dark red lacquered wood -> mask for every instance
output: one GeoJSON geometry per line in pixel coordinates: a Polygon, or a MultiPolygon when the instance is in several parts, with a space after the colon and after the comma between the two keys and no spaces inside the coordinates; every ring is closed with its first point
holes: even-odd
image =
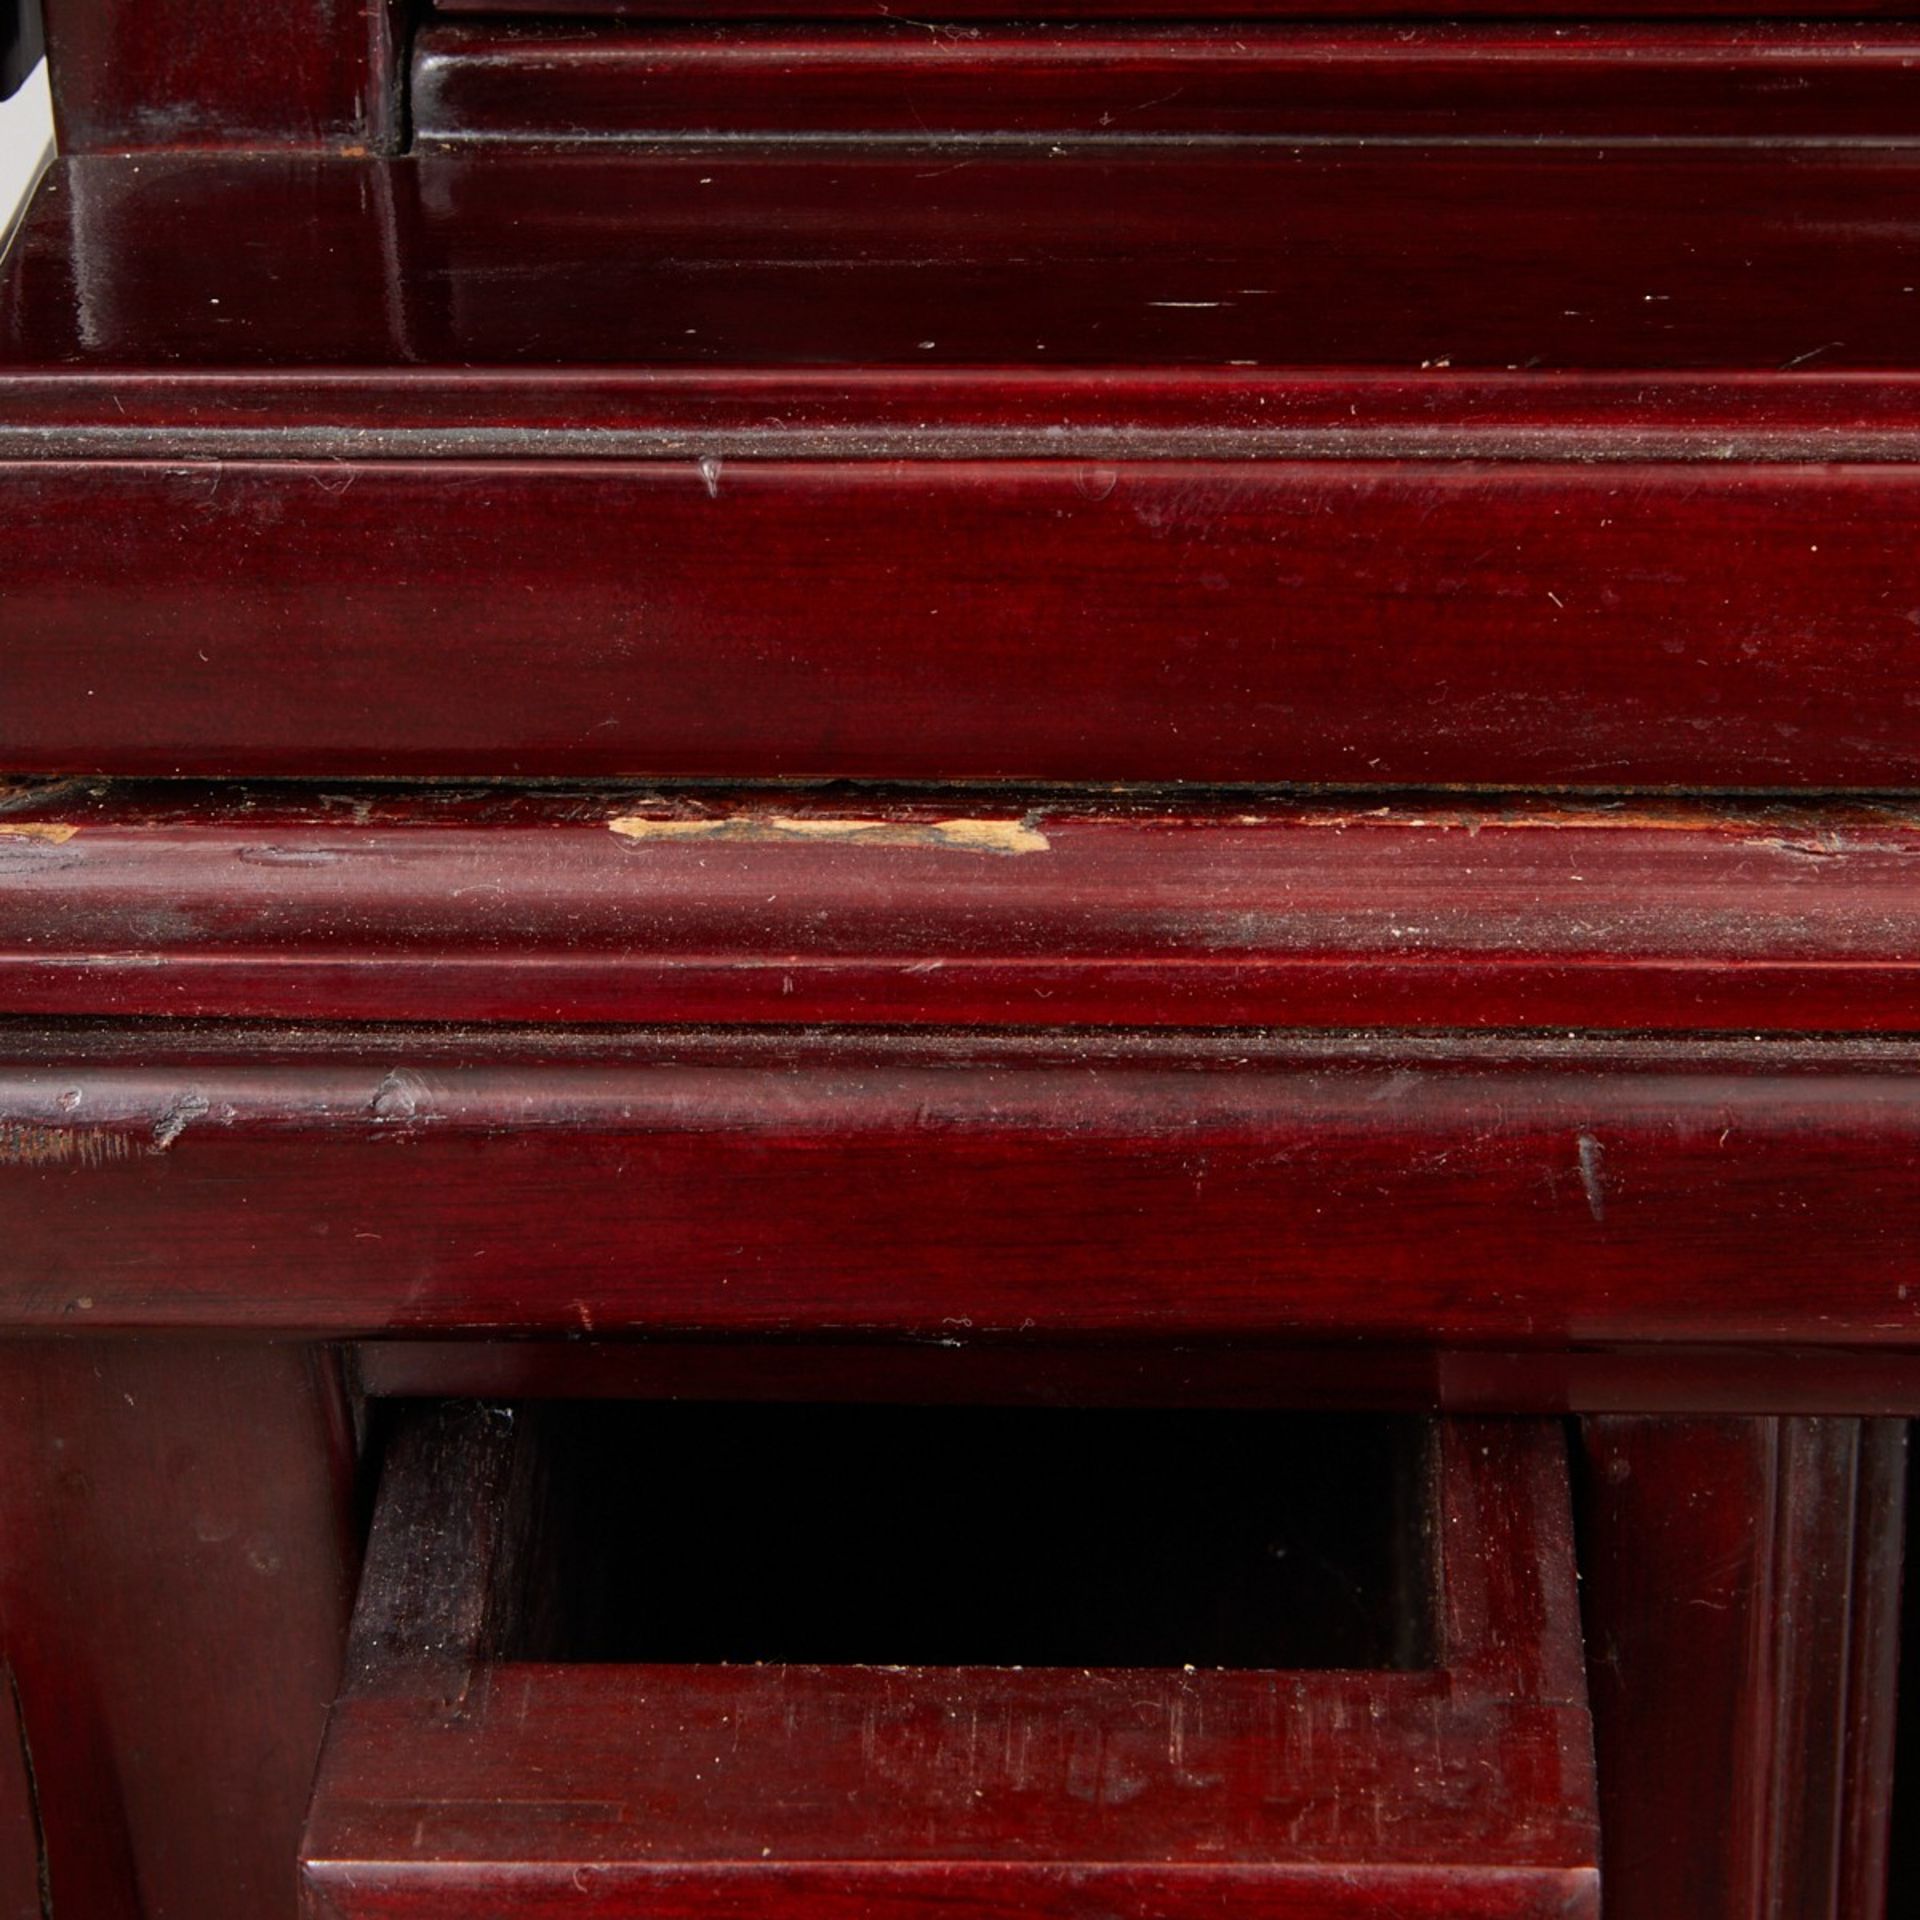
{"type": "MultiPolygon", "coordinates": [[[[1063,22],[1143,15],[1163,19],[1302,17],[1312,20],[1351,18],[1419,21],[1487,16],[1511,19],[1576,17],[1567,0],[1395,0],[1180,0],[1076,0],[1049,8],[1049,18],[1063,22]]],[[[1632,0],[1632,6],[1587,9],[1587,15],[1630,15],[1632,20],[1789,17],[1793,19],[1894,20],[1912,17],[1911,0],[1632,0]]],[[[687,0],[434,0],[433,12],[450,18],[516,15],[531,21],[554,16],[599,19],[662,17],[683,22],[689,15],[687,0]]],[[[880,0],[707,0],[699,16],[844,20],[898,13],[880,0]]],[[[1006,0],[946,0],[926,17],[932,31],[945,21],[1004,20],[1014,12],[1006,0]]]]}
{"type": "Polygon", "coordinates": [[[335,1710],[303,1856],[310,1912],[354,1920],[486,1910],[531,1917],[577,1911],[583,1895],[672,1915],[759,1909],[811,1915],[902,1915],[958,1901],[1018,1913],[1200,1914],[1243,1900],[1313,1920],[1366,1913],[1571,1916],[1597,1911],[1589,1755],[1562,1453],[1554,1430],[1511,1423],[1446,1430],[1434,1501],[1444,1612],[1439,1670],[1401,1673],[494,1664],[488,1628],[513,1530],[495,1520],[516,1478],[499,1444],[505,1423],[466,1416],[467,1445],[494,1458],[468,1470],[445,1448],[403,1450],[389,1470],[356,1625],[356,1686],[335,1710]],[[405,1486],[409,1470],[439,1469],[425,1490],[405,1486]]]}
{"type": "MultiPolygon", "coordinates": [[[[1780,149],[1388,144],[1092,149],[1031,144],[1013,153],[751,145],[650,155],[430,155],[403,161],[186,154],[64,162],[43,183],[8,271],[0,357],[19,366],[136,370],[329,367],[695,369],[721,387],[757,373],[975,370],[996,377],[1235,368],[1308,376],[1384,372],[1444,396],[1470,374],[1806,374],[1779,393],[1851,373],[1914,374],[1911,226],[1920,213],[1920,154],[1909,147],[1780,149]],[[1879,216],[1865,232],[1838,224],[1866,200],[1879,216]]],[[[1235,381],[1243,426],[1285,426],[1252,410],[1260,385],[1235,381]]]]}
{"type": "Polygon", "coordinates": [[[1017,777],[1420,782],[1462,780],[1910,786],[1920,774],[1911,686],[1915,469],[1471,469],[1137,466],[1097,480],[1078,466],[741,466],[713,492],[689,467],[21,467],[4,476],[18,541],[7,574],[11,685],[0,748],[20,768],[356,774],[510,772],[1017,777]],[[445,636],[461,635],[461,672],[444,670],[445,636]]]}
{"type": "Polygon", "coordinates": [[[166,161],[58,176],[26,233],[10,293],[18,450],[100,454],[4,467],[11,689],[0,749],[16,768],[203,772],[629,774],[1216,780],[1906,785],[1914,779],[1909,465],[1830,465],[1840,454],[1915,445],[1877,380],[1901,387],[1911,350],[1900,213],[1920,172],[1903,156],[1665,157],[1316,151],[1248,159],[975,159],[927,173],[924,157],[698,157],[673,161],[166,161]],[[1667,451],[1766,454],[1766,462],[1625,459],[1649,451],[1620,373],[1690,371],[1712,399],[1667,451]],[[623,362],[652,376],[462,374],[460,359],[623,362]],[[367,364],[370,381],[306,372],[281,423],[272,371],[302,362],[367,364]],[[1415,446],[1502,460],[1284,459],[1415,446]],[[1051,363],[1079,363],[1068,420],[1050,416],[1051,363]],[[1265,425],[1301,400],[1324,411],[1278,443],[1265,425]],[[1494,379],[1495,438],[1458,438],[1494,379]],[[918,364],[972,395],[953,420],[918,364]],[[274,275],[259,272],[258,234],[289,234],[274,275]],[[1731,406],[1765,444],[1715,441],[1731,406]],[[1220,374],[1243,351],[1293,374],[1220,374]],[[808,420],[775,415],[790,387],[813,395],[808,420]],[[444,368],[409,400],[407,360],[444,368]],[[1376,373],[1389,391],[1378,418],[1358,404],[1376,373]],[[1848,417],[1868,443],[1808,427],[1848,417]],[[1572,383],[1533,390],[1522,364],[1572,383]]]}
{"type": "Polygon", "coordinates": [[[314,147],[385,152],[398,144],[400,124],[403,0],[308,0],[292,9],[232,0],[42,0],[60,147],[67,153],[213,147],[314,147]]]}
{"type": "Polygon", "coordinates": [[[43,1903],[40,1877],[43,1854],[34,1780],[28,1763],[30,1755],[14,1696],[10,1670],[0,1667],[0,1913],[7,1920],[43,1920],[43,1903]]]}
{"type": "Polygon", "coordinates": [[[1876,1920],[1882,1909],[1891,1767],[1905,1429],[1893,1422],[1604,1419],[1586,1422],[1582,1542],[1583,1591],[1600,1760],[1608,1913],[1620,1920],[1876,1920]]]}
{"type": "Polygon", "coordinates": [[[533,143],[564,146],[704,135],[1031,138],[1119,141],[1150,137],[1590,139],[1912,139],[1920,130],[1913,85],[1919,41],[1906,28],[1634,26],[1277,28],[1241,21],[1229,27],[1011,28],[989,25],[955,34],[897,22],[859,28],[678,28],[436,26],[415,41],[410,120],[420,148],[533,143]]]}
{"type": "Polygon", "coordinates": [[[19,769],[343,774],[630,774],[1396,782],[1473,781],[1904,787],[1920,779],[1920,733],[1912,693],[1920,468],[1522,468],[1168,464],[1095,471],[1071,463],[914,465],[687,465],[16,466],[0,477],[15,528],[4,590],[12,696],[0,718],[0,752],[19,769]]]}
{"type": "Polygon", "coordinates": [[[518,791],[80,790],[15,791],[0,814],[0,1009],[8,1013],[384,1020],[1302,1027],[1555,1027],[1812,1032],[1912,1029],[1920,1003],[1920,831],[1898,807],[1569,806],[1519,800],[1234,805],[1044,798],[1032,806],[949,796],[518,791]]]}
{"type": "MultiPolygon", "coordinates": [[[[1915,305],[1911,27],[432,30],[416,72],[429,142],[682,142],[667,156],[483,162],[168,158],[165,148],[394,150],[406,23],[385,1],[49,0],[64,167],[0,286],[1,764],[27,770],[1911,787],[1915,305]],[[874,148],[740,155],[688,135],[882,136],[874,148]],[[1557,151],[1338,148],[1338,137],[1542,139],[1557,151]]],[[[245,1328],[382,1338],[353,1360],[376,1391],[1920,1409],[1908,821],[1746,813],[41,796],[0,815],[0,1318],[11,1328],[245,1328]],[[150,1013],[288,1020],[984,1024],[999,1038],[100,1025],[150,1013]],[[1665,1028],[1658,1042],[1331,1038],[1273,1043],[1262,1024],[1665,1028]]],[[[250,1920],[283,1913],[351,1557],[345,1393],[311,1349],[0,1345],[0,1916],[250,1920]]],[[[1614,1911],[1628,1920],[1878,1920],[1896,1589],[1898,1441],[1858,1422],[1604,1423],[1589,1430],[1614,1911]]],[[[755,1702],[812,1734],[773,1785],[860,1782],[891,1685],[387,1667],[343,1717],[348,1844],[320,1862],[316,1910],[383,1916],[1003,1904],[1207,1912],[1219,1883],[1167,1870],[1184,1834],[1131,1811],[1085,1874],[635,1861],[656,1768],[744,1826],[768,1794],[686,1777],[755,1702]]],[[[1527,1662],[1538,1537],[1469,1515],[1449,1565],[1503,1669],[1451,1662],[1446,1704],[1328,1682],[1293,1723],[1324,1859],[1227,1889],[1294,1912],[1587,1913],[1595,1899],[1557,1485],[1544,1559],[1559,1582],[1551,1671],[1527,1662]],[[1411,1867],[1439,1797],[1476,1857],[1411,1867]]],[[[1140,1692],[1005,1680],[922,1702],[1112,1732],[1140,1692]]],[[[1254,1745],[1256,1688],[1213,1687],[1199,1762],[1254,1745]]]]}
{"type": "Polygon", "coordinates": [[[1766,155],[1313,149],[1246,154],[1046,158],[723,154],[660,160],[75,163],[43,192],[9,284],[9,448],[28,457],[0,469],[11,525],[6,763],[37,771],[599,774],[1902,786],[1913,780],[1911,464],[1838,462],[1914,451],[1904,214],[1920,165],[1899,152],[1766,155]],[[271,275],[259,271],[260,234],[290,235],[271,275]]]}
{"type": "Polygon", "coordinates": [[[0,450],[10,457],[132,461],[170,445],[182,463],[275,460],[365,464],[392,459],[540,462],[590,458],[676,461],[786,459],[937,461],[969,459],[1073,460],[1094,487],[1120,462],[1202,460],[1555,462],[1800,464],[1823,457],[1872,466],[1906,459],[1920,434],[1920,382],[1898,369],[1625,373],[1204,367],[1021,368],[795,367],[712,373],[689,367],[403,367],[351,363],[367,346],[355,320],[366,285],[347,277],[315,290],[314,325],[351,364],[205,367],[184,360],[127,374],[76,365],[31,370],[0,362],[0,450]]]}
{"type": "Polygon", "coordinates": [[[1859,1427],[1853,1522],[1853,1565],[1845,1617],[1848,1669],[1839,1733],[1841,1748],[1841,1815],[1831,1847],[1839,1862],[1836,1910],[1847,1920],[1885,1920],[1893,1896],[1889,1881],[1900,1688],[1914,1685],[1920,1648],[1903,1649],[1903,1582],[1908,1572],[1911,1424],[1879,1421],[1859,1427]]]}
{"type": "Polygon", "coordinates": [[[185,1033],[166,1026],[11,1033],[0,1077],[0,1310],[13,1324],[59,1328],[212,1325],[327,1331],[817,1334],[949,1339],[1373,1339],[1413,1346],[1565,1349],[1658,1341],[1913,1351],[1920,1338],[1909,1251],[1920,1226],[1920,1084],[1908,1043],[1113,1036],[1078,1033],[973,1039],[405,1030],[185,1033]]]}
{"type": "Polygon", "coordinates": [[[417,1338],[365,1342],[352,1349],[355,1377],[369,1395],[409,1397],[791,1401],[928,1404],[1349,1409],[1490,1414],[1622,1411],[1901,1414],[1920,1408],[1920,1353],[1839,1349],[1712,1347],[1682,1344],[1564,1350],[1438,1349],[1383,1343],[1275,1345],[1254,1341],[970,1342],[951,1334],[937,1342],[636,1340],[417,1338]]]}
{"type": "Polygon", "coordinates": [[[257,1344],[0,1341],[0,1648],[31,1769],[33,1813],[45,1876],[33,1912],[98,1920],[280,1920],[294,1910],[296,1844],[326,1708],[336,1685],[354,1572],[351,1447],[337,1371],[315,1350],[257,1344]]]}

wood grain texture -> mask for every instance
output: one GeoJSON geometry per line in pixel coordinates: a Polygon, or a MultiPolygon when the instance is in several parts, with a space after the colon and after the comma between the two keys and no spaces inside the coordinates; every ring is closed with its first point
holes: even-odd
{"type": "Polygon", "coordinates": [[[1236,1338],[1546,1349],[1666,1341],[1911,1352],[1920,1339],[1910,1268],[1920,1136],[1913,1047],[1905,1043],[1122,1035],[851,1036],[410,1030],[188,1031],[161,1025],[12,1031],[0,1070],[0,1311],[15,1325],[60,1328],[216,1325],[343,1333],[480,1331],[1168,1341],[1236,1338]]]}
{"type": "Polygon", "coordinates": [[[835,27],[560,26],[538,33],[521,24],[432,26],[416,39],[410,110],[418,147],[580,146],[726,134],[774,139],[842,135],[915,141],[1218,139],[1910,140],[1920,131],[1912,87],[1919,42],[1909,28],[1591,25],[1453,27],[1266,25],[1241,20],[1230,26],[982,27],[943,32],[897,22],[835,27]]]}
{"type": "Polygon", "coordinates": [[[378,1689],[399,1665],[433,1669],[459,1689],[477,1665],[497,1659],[528,1606],[527,1585],[538,1577],[527,1561],[539,1523],[538,1502],[529,1497],[549,1473],[543,1449],[526,1443],[522,1428],[534,1414],[511,1405],[466,1403],[428,1410],[391,1409],[381,1453],[380,1486],[347,1652],[345,1690],[378,1689]]]}
{"type": "Polygon", "coordinates": [[[68,153],[215,147],[281,147],[390,152],[400,139],[402,0],[304,0],[296,7],[267,7],[236,0],[42,0],[60,149],[68,153]]]}
{"type": "Polygon", "coordinates": [[[277,1920],[295,1909],[295,1846],[327,1705],[336,1684],[353,1578],[351,1463],[337,1376],[313,1350],[257,1344],[0,1341],[0,1641],[30,1760],[46,1877],[38,1914],[101,1920],[277,1920]]]}
{"type": "Polygon", "coordinates": [[[1895,1423],[1607,1419],[1586,1422],[1582,1569],[1602,1782],[1608,1912],[1622,1920],[1878,1920],[1882,1908],[1890,1791],[1905,1430],[1895,1423]]]}
{"type": "Polygon", "coordinates": [[[1073,464],[743,464],[711,493],[696,464],[321,466],[16,465],[0,477],[15,542],[4,589],[12,696],[0,719],[0,749],[14,768],[41,772],[612,775],[1432,783],[1451,782],[1909,787],[1920,781],[1920,720],[1912,701],[1918,468],[1471,467],[1133,464],[1096,480],[1073,464]],[[451,633],[461,635],[461,672],[444,670],[451,633]]]}
{"type": "Polygon", "coordinates": [[[383,789],[318,797],[303,789],[75,788],[16,789],[0,811],[0,1010],[10,1014],[282,1019],[1160,1027],[1464,1027],[1782,1032],[1907,1030],[1920,983],[1920,828],[1896,806],[1569,805],[1515,799],[1241,804],[1041,797],[1033,805],[951,795],[383,789]]]}
{"type": "Polygon", "coordinates": [[[980,157],[931,169],[924,154],[718,154],[674,158],[70,163],[41,193],[8,280],[0,494],[11,525],[5,763],[38,772],[746,776],[1115,781],[1906,787],[1918,780],[1912,681],[1916,448],[1907,249],[1920,161],[1894,150],[1758,154],[1305,148],[1248,155],[980,157]],[[261,232],[285,237],[270,276],[249,250],[261,232]]]}
{"type": "MultiPolygon", "coordinates": [[[[384,1493],[422,1516],[413,1529],[376,1523],[362,1605],[366,1642],[382,1648],[334,1713],[304,1852],[310,1912],[356,1920],[490,1909],[529,1917],[576,1910],[583,1893],[668,1914],[734,1912],[774,1900],[793,1913],[898,1915],[960,1900],[1025,1913],[1200,1914],[1228,1898],[1274,1901],[1311,1920],[1397,1907],[1408,1914],[1588,1915],[1596,1910],[1590,1767],[1562,1454],[1553,1430],[1512,1424],[1452,1429],[1442,1439],[1435,1533],[1446,1564],[1443,1668],[1422,1674],[755,1666],[581,1666],[454,1661],[445,1652],[483,1646],[471,1630],[429,1631],[410,1651],[386,1595],[456,1585],[439,1520],[513,1477],[499,1457],[505,1427],[456,1415],[495,1461],[469,1474],[437,1447],[398,1464],[443,1463],[438,1494],[384,1493]]],[[[470,1596],[493,1590],[497,1571],[481,1552],[466,1570],[470,1596]]]]}

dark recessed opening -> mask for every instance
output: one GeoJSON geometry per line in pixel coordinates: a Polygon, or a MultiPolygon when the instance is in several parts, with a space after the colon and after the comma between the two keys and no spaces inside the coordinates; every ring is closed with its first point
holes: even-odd
{"type": "Polygon", "coordinates": [[[543,1624],[506,1651],[517,1657],[594,1661],[1048,1666],[1409,1667],[1431,1662],[1429,1433],[1420,1421],[1229,1412],[580,1403],[547,1407],[551,1466],[533,1577],[543,1624]]]}

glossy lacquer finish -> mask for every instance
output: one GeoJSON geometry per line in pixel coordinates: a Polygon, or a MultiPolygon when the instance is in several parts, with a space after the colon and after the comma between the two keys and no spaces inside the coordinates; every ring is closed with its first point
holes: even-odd
{"type": "Polygon", "coordinates": [[[674,26],[440,26],[415,39],[409,121],[419,148],[631,143],[725,133],[776,139],[834,134],[909,141],[1216,139],[1520,139],[1911,140],[1920,130],[1913,94],[1917,40],[1910,28],[1685,26],[1413,27],[1248,24],[1224,26],[970,28],[956,35],[896,21],[856,27],[674,26]]]}
{"type": "Polygon", "coordinates": [[[0,751],[19,770],[489,773],[1906,786],[1916,775],[1914,621],[1911,241],[1920,163],[1894,152],[1619,154],[1394,149],[1160,157],[697,156],[638,159],[74,163],[41,195],[8,284],[7,467],[9,676],[0,751]]]}
{"type": "MultiPolygon", "coordinates": [[[[999,404],[1018,411],[1025,381],[1100,367],[1147,379],[1177,368],[1237,369],[1238,425],[1263,426],[1260,376],[1396,374],[1443,408],[1471,373],[1775,375],[1780,406],[1845,374],[1913,375],[1912,233],[1920,221],[1920,153],[1906,148],[1788,148],[1287,144],[1051,148],[1036,140],[1013,152],[908,151],[851,144],[616,155],[431,155],[400,161],[192,154],[64,163],[43,184],[8,272],[4,351],[12,369],[109,367],[118,374],[300,367],[699,369],[715,383],[823,369],[975,370],[1020,377],[999,404]],[[1865,201],[1877,209],[1870,227],[1840,224],[1865,201]]],[[[485,404],[487,383],[468,381],[469,405],[485,404]]]]}
{"type": "Polygon", "coordinates": [[[1692,1031],[1909,1031],[1920,1021],[1920,830],[1896,806],[1476,803],[1095,804],[1063,796],[954,814],[953,795],[416,789],[345,794],[53,785],[13,791],[0,815],[0,1010],[13,1014],[324,1020],[491,1020],[1151,1027],[1536,1027],[1692,1031]]]}
{"type": "Polygon", "coordinates": [[[515,1456],[528,1422],[510,1409],[467,1409],[404,1433],[388,1463],[354,1630],[354,1684],[334,1712],[303,1855],[308,1911],[331,1920],[415,1920],[485,1911],[526,1920],[579,1912],[583,1901],[662,1915],[906,1916],[959,1905],[1006,1915],[1199,1916],[1241,1905],[1316,1920],[1381,1913],[1581,1920],[1598,1912],[1591,1765],[1561,1442],[1554,1428],[1513,1423],[1441,1428],[1438,1471],[1421,1495],[1439,1564],[1440,1650],[1433,1668],[1390,1671],[524,1663],[499,1657],[500,1630],[526,1602],[527,1526],[544,1505],[515,1456]]]}
{"type": "Polygon", "coordinates": [[[1268,1338],[1547,1349],[1667,1340],[1910,1352],[1920,1341],[1909,1253],[1920,1224],[1920,1081],[1907,1043],[1114,1036],[846,1037],[419,1030],[185,1033],[166,1027],[11,1033],[0,1081],[0,1309],[13,1324],[61,1329],[217,1325],[332,1332],[811,1334],[975,1340],[1268,1338]]]}
{"type": "Polygon", "coordinates": [[[0,812],[0,1010],[11,1014],[286,1019],[1154,1027],[1507,1027],[1807,1033],[1911,1030],[1920,1000],[1920,827],[1894,806],[1554,805],[1530,799],[1226,805],[1041,797],[1027,806],[944,795],[426,789],[338,793],[59,784],[13,791],[0,812]]]}
{"type": "Polygon", "coordinates": [[[1445,468],[1029,464],[696,466],[224,465],[18,467],[3,477],[10,524],[28,528],[6,578],[11,697],[0,719],[0,750],[20,769],[305,773],[731,774],[1424,782],[1507,780],[1910,787],[1920,780],[1920,722],[1913,682],[1920,468],[1445,468]]]}
{"type": "Polygon", "coordinates": [[[265,6],[246,0],[42,0],[60,146],[67,153],[203,147],[307,147],[382,151],[397,142],[402,84],[399,68],[400,21],[407,0],[306,0],[294,7],[265,6]]]}
{"type": "Polygon", "coordinates": [[[1900,1424],[1823,1420],[1609,1420],[1586,1421],[1581,1511],[1583,1592],[1600,1756],[1607,1911],[1618,1920],[1873,1920],[1885,1911],[1886,1826],[1892,1774],[1906,1433],[1900,1424]]]}
{"type": "Polygon", "coordinates": [[[294,1908],[294,1856],[327,1706],[337,1685],[357,1555],[345,1395],[336,1364],[320,1350],[216,1340],[40,1342],[0,1340],[0,1726],[12,1749],[0,1757],[0,1910],[11,1920],[279,1920],[294,1908]]]}

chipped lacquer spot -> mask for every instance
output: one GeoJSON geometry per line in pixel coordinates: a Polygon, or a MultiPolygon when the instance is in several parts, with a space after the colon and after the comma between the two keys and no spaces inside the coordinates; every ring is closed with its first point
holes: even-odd
{"type": "Polygon", "coordinates": [[[879,819],[843,819],[813,816],[740,814],[711,820],[625,815],[609,821],[609,830],[627,840],[643,843],[716,842],[754,845],[797,841],[818,845],[841,844],[943,850],[1004,855],[1046,852],[1049,844],[1045,834],[1024,821],[961,817],[920,823],[879,819]]]}

